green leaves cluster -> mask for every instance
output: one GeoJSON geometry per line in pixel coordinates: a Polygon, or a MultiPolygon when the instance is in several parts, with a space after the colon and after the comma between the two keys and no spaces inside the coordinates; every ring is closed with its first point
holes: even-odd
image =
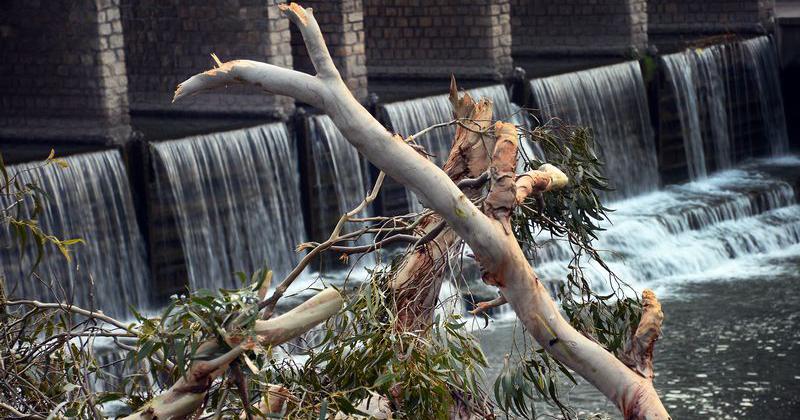
{"type": "Polygon", "coordinates": [[[87,350],[89,340],[85,334],[101,332],[94,323],[86,319],[77,318],[68,312],[57,309],[38,308],[27,305],[9,305],[2,280],[0,280],[0,400],[13,406],[24,408],[24,412],[44,418],[60,418],[57,413],[69,418],[94,418],[98,405],[116,398],[118,393],[93,390],[89,384],[106,377],[103,364],[93,353],[87,350]]]}
{"type": "Polygon", "coordinates": [[[323,407],[346,414],[360,414],[356,408],[357,402],[369,397],[369,391],[389,397],[396,415],[405,418],[447,419],[453,407],[462,407],[471,412],[487,412],[487,405],[481,386],[482,368],[486,366],[486,359],[476,340],[466,329],[466,323],[459,314],[439,315],[429,330],[412,333],[396,328],[395,310],[386,282],[389,271],[374,273],[372,280],[364,285],[351,297],[340,316],[330,321],[324,331],[325,335],[308,352],[308,360],[301,366],[276,366],[274,381],[291,387],[303,402],[290,416],[300,418],[309,418],[323,407]]]}
{"type": "Polygon", "coordinates": [[[607,219],[607,212],[611,211],[600,203],[600,193],[609,190],[608,181],[602,173],[603,164],[594,152],[594,147],[589,130],[584,128],[552,125],[544,125],[531,130],[523,131],[521,140],[538,144],[546,156],[546,161],[539,160],[538,157],[521,154],[527,170],[535,169],[545,163],[551,164],[562,170],[570,179],[568,187],[548,192],[540,197],[533,197],[521,205],[513,220],[516,236],[523,245],[534,244],[539,230],[546,230],[553,236],[567,239],[579,246],[589,248],[592,240],[597,239],[597,233],[604,230],[597,224],[607,219]]]}
{"type": "Polygon", "coordinates": [[[255,337],[253,330],[256,321],[259,317],[258,305],[261,300],[258,293],[266,280],[271,277],[271,272],[265,268],[256,271],[249,279],[244,273],[236,273],[243,287],[239,289],[220,289],[216,292],[204,288],[185,295],[175,296],[171,302],[158,317],[150,318],[139,313],[131,307],[138,324],[138,335],[137,350],[128,355],[127,366],[133,370],[145,360],[149,360],[153,367],[170,377],[171,383],[179,377],[185,375],[191,361],[212,359],[231,349],[225,340],[234,336],[242,338],[255,337]],[[200,351],[201,344],[213,339],[219,345],[212,353],[200,351]],[[175,370],[169,367],[174,363],[175,370]]]}
{"type": "Polygon", "coordinates": [[[578,384],[568,369],[559,362],[548,355],[543,349],[539,348],[525,357],[513,360],[510,356],[506,356],[503,369],[494,384],[494,396],[500,408],[506,413],[533,419],[537,416],[536,401],[543,401],[559,409],[565,418],[571,418],[572,411],[560,400],[558,383],[562,375],[574,384],[578,384]]]}

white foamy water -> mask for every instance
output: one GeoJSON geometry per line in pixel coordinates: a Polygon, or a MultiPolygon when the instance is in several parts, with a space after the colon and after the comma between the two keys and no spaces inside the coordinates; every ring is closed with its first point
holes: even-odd
{"type": "MultiPolygon", "coordinates": [[[[800,210],[792,184],[757,169],[768,166],[798,166],[798,158],[784,157],[769,160],[744,168],[722,172],[702,181],[670,187],[665,190],[610,204],[615,210],[596,244],[613,272],[638,291],[646,287],[668,294],[676,280],[719,278],[727,269],[733,279],[742,270],[757,267],[761,273],[777,272],[783,269],[757,263],[774,254],[800,251],[800,210]]],[[[542,247],[534,264],[540,277],[547,280],[560,280],[566,277],[570,252],[565,243],[551,241],[542,247]]],[[[609,290],[608,274],[596,263],[587,263],[583,270],[597,290],[609,290]]]]}

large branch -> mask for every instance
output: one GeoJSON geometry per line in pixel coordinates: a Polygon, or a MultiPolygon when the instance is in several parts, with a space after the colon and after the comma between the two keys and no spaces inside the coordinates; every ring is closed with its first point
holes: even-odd
{"type": "MultiPolygon", "coordinates": [[[[232,338],[229,342],[231,348],[225,352],[215,340],[210,340],[202,344],[195,354],[196,359],[207,356],[210,360],[197,360],[192,363],[186,374],[166,391],[149,402],[125,419],[130,420],[181,419],[188,417],[203,407],[208,389],[216,378],[223,374],[230,364],[258,344],[248,339],[242,342],[232,338]]],[[[343,299],[335,289],[326,289],[284,314],[273,319],[256,321],[255,332],[259,343],[263,346],[272,346],[281,344],[304,333],[337,313],[343,305],[343,299]]]]}
{"type": "MultiPolygon", "coordinates": [[[[443,281],[443,274],[449,258],[451,248],[461,239],[449,228],[444,228],[430,243],[417,248],[407,255],[396,274],[392,277],[390,285],[393,291],[398,311],[398,327],[407,330],[423,329],[429,325],[443,281]]],[[[489,155],[494,143],[494,137],[489,131],[492,114],[492,103],[484,99],[477,102],[467,93],[460,97],[454,78],[451,79],[450,100],[453,107],[455,120],[467,120],[470,128],[458,124],[449,156],[444,166],[444,171],[453,182],[478,178],[488,170],[489,155]]],[[[434,232],[442,222],[438,213],[427,217],[422,223],[422,230],[426,235],[434,232]]],[[[470,200],[479,198],[483,183],[468,183],[461,189],[470,200]]]]}
{"type": "Polygon", "coordinates": [[[179,87],[176,98],[223,85],[233,79],[231,73],[241,81],[260,86],[268,91],[292,96],[321,109],[330,117],[348,141],[378,168],[413,191],[425,205],[438,213],[458,235],[469,244],[486,274],[485,279],[497,285],[528,330],[545,350],[589,381],[615,403],[628,419],[669,419],[649,379],[640,376],[603,348],[573,328],[560,314],[555,303],[534,273],[511,231],[508,219],[516,203],[516,185],[512,170],[516,160],[516,133],[513,126],[498,125],[494,129],[502,139],[502,146],[493,163],[493,190],[487,200],[489,217],[474,205],[445,172],[415,151],[399,136],[390,134],[352,95],[337,73],[332,74],[328,71],[333,65],[312,11],[293,4],[279,6],[299,28],[311,58],[320,74],[313,76],[260,63],[236,61],[223,64],[224,72],[217,69],[193,77],[179,87]]]}

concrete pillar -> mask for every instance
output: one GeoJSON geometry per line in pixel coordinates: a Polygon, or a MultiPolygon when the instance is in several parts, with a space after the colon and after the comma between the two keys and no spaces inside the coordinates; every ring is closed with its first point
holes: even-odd
{"type": "Polygon", "coordinates": [[[787,2],[778,4],[776,10],[776,31],[781,69],[781,81],[788,135],[792,149],[796,151],[800,150],[800,78],[796,77],[800,74],[800,3],[787,2]]]}
{"type": "MultiPolygon", "coordinates": [[[[355,97],[364,102],[367,96],[367,76],[364,29],[363,4],[361,0],[307,0],[300,3],[305,7],[311,7],[314,11],[314,15],[320,26],[333,60],[343,79],[353,93],[355,97]]],[[[316,73],[309,59],[301,36],[296,27],[292,26],[292,52],[294,64],[294,68],[311,74],[316,73]]]]}
{"type": "Polygon", "coordinates": [[[0,142],[12,148],[15,143],[31,151],[34,142],[43,148],[54,147],[59,153],[63,153],[60,143],[83,144],[98,144],[121,143],[130,136],[124,42],[118,0],[85,0],[65,2],[26,0],[7,0],[0,3],[0,110],[0,142]]]}
{"type": "Polygon", "coordinates": [[[370,90],[378,93],[383,101],[416,96],[426,93],[446,93],[450,75],[454,73],[462,86],[469,87],[473,85],[495,83],[510,73],[512,68],[511,49],[510,5],[508,0],[476,0],[469,2],[454,0],[440,0],[425,2],[417,0],[364,0],[364,15],[366,35],[367,64],[370,90]]]}
{"type": "Polygon", "coordinates": [[[511,0],[512,51],[515,64],[525,68],[528,76],[537,77],[572,71],[588,67],[636,58],[645,51],[648,42],[647,33],[648,23],[645,0],[606,0],[589,2],[584,0],[564,0],[556,2],[548,0],[511,0]]]}
{"type": "Polygon", "coordinates": [[[212,67],[213,63],[209,53],[216,53],[221,60],[238,59],[253,59],[285,67],[292,67],[289,21],[282,16],[276,5],[284,2],[277,0],[256,1],[252,0],[199,2],[188,0],[123,0],[122,14],[126,37],[127,68],[132,113],[163,115],[170,112],[211,116],[264,116],[284,118],[293,110],[293,100],[287,97],[269,96],[251,87],[232,86],[223,91],[205,94],[183,100],[179,105],[171,105],[172,95],[177,84],[194,74],[212,67]]]}
{"type": "Polygon", "coordinates": [[[662,53],[673,52],[701,39],[717,35],[734,33],[738,35],[761,34],[772,30],[773,26],[775,5],[774,0],[722,0],[708,1],[686,0],[651,0],[647,5],[649,38],[651,43],[656,45],[662,53]]]}

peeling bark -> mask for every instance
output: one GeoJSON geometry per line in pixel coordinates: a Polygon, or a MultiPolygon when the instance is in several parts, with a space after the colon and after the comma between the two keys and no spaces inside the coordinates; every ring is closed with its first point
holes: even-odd
{"type": "Polygon", "coordinates": [[[643,290],[642,303],[643,310],[639,325],[626,345],[621,359],[625,364],[645,378],[651,380],[654,378],[653,362],[653,356],[654,346],[661,334],[661,327],[663,320],[663,313],[661,310],[661,306],[654,293],[650,290],[643,290]]]}
{"type": "MultiPolygon", "coordinates": [[[[394,292],[398,310],[398,327],[407,330],[418,330],[426,328],[431,321],[443,280],[443,273],[447,264],[450,250],[460,239],[452,230],[446,227],[433,241],[418,248],[408,255],[393,278],[390,286],[394,292]]],[[[458,124],[449,156],[444,166],[444,170],[453,182],[478,177],[488,168],[488,158],[494,138],[487,132],[492,118],[492,103],[484,98],[476,103],[468,93],[459,97],[455,79],[451,79],[450,100],[453,106],[455,120],[467,120],[470,128],[458,124]]],[[[443,221],[439,215],[435,214],[426,218],[420,225],[425,235],[430,232],[443,221]]],[[[481,185],[463,187],[463,192],[470,200],[480,197],[481,185]]]]}
{"type": "Polygon", "coordinates": [[[665,419],[669,416],[660,401],[650,380],[633,371],[616,357],[572,327],[563,317],[546,289],[538,279],[511,232],[509,218],[516,204],[516,134],[514,125],[499,123],[494,126],[498,144],[494,147],[491,177],[493,186],[482,212],[458,187],[448,175],[402,140],[388,132],[351,94],[334,67],[311,9],[303,9],[296,5],[280,5],[281,9],[299,29],[318,74],[313,76],[267,64],[248,61],[233,61],[220,66],[226,71],[213,71],[194,76],[179,86],[175,99],[233,82],[243,82],[259,86],[272,93],[288,95],[321,109],[328,114],[348,141],[385,173],[412,190],[426,206],[434,210],[446,221],[453,232],[469,244],[485,272],[484,278],[497,285],[529,332],[547,352],[586,379],[613,401],[628,419],[665,419]]]}
{"type": "Polygon", "coordinates": [[[528,196],[535,196],[544,192],[565,187],[568,182],[568,178],[561,170],[554,166],[549,164],[544,164],[537,169],[517,176],[516,183],[516,204],[521,204],[528,196]]]}

